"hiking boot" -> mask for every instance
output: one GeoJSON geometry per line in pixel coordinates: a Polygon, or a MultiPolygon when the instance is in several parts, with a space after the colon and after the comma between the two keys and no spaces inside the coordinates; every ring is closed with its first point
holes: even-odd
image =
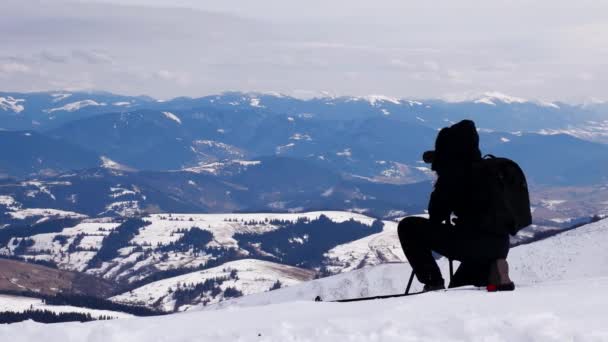
{"type": "Polygon", "coordinates": [[[491,263],[488,281],[487,289],[489,292],[502,291],[512,291],[515,289],[515,285],[509,277],[508,270],[508,264],[506,259],[497,259],[491,263]]]}
{"type": "Polygon", "coordinates": [[[443,282],[432,284],[425,284],[423,288],[422,292],[428,292],[433,291],[444,290],[445,288],[444,282],[442,281],[443,282]]]}

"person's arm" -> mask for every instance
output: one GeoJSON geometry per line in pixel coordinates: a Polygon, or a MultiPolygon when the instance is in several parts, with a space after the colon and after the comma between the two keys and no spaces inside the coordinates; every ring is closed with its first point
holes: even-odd
{"type": "Polygon", "coordinates": [[[441,179],[438,179],[436,183],[433,191],[430,196],[429,204],[428,206],[429,218],[432,223],[441,223],[444,221],[450,222],[449,221],[452,210],[450,209],[448,195],[444,185],[441,183],[441,179]]]}

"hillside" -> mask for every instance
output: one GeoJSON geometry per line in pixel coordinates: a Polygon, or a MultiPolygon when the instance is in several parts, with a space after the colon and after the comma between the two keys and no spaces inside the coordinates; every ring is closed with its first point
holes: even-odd
{"type": "Polygon", "coordinates": [[[0,259],[0,293],[24,294],[33,293],[45,295],[55,295],[59,293],[70,295],[86,295],[99,296],[103,297],[108,295],[115,289],[111,283],[89,275],[46,267],[29,263],[12,260],[0,259]]]}

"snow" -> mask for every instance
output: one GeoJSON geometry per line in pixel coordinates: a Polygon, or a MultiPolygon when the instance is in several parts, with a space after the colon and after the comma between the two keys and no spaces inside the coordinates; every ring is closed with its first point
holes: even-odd
{"type": "Polygon", "coordinates": [[[8,210],[18,210],[21,208],[21,204],[14,199],[13,197],[5,195],[0,195],[0,205],[2,205],[6,206],[8,210]]]}
{"type": "Polygon", "coordinates": [[[181,236],[173,233],[181,229],[188,229],[195,227],[212,232],[214,240],[211,245],[236,248],[238,244],[233,235],[237,233],[261,233],[275,230],[279,227],[265,222],[276,220],[295,222],[302,217],[312,220],[324,215],[334,222],[339,223],[353,219],[364,224],[371,225],[375,219],[363,215],[338,211],[319,211],[303,213],[275,213],[233,214],[154,214],[144,219],[152,224],[140,229],[139,234],[130,242],[143,246],[147,245],[156,246],[159,242],[165,244],[176,240],[181,236]],[[256,225],[246,225],[242,223],[252,221],[261,222],[256,225]]]}
{"type": "Polygon", "coordinates": [[[478,103],[490,105],[495,106],[497,102],[501,102],[507,104],[520,103],[524,103],[528,102],[527,100],[522,98],[511,96],[499,92],[493,91],[495,92],[487,92],[483,94],[480,98],[474,101],[474,103],[478,103]]]}
{"type": "Polygon", "coordinates": [[[54,93],[56,94],[51,94],[51,95],[53,98],[52,102],[54,103],[59,102],[68,98],[71,96],[72,96],[72,94],[66,93],[54,93]]]}
{"type": "Polygon", "coordinates": [[[347,148],[340,152],[337,152],[336,154],[337,156],[346,157],[351,157],[352,155],[351,149],[349,148],[347,148]]]}
{"type": "Polygon", "coordinates": [[[111,198],[117,198],[125,196],[136,195],[138,192],[118,186],[116,187],[112,187],[110,188],[110,192],[111,192],[109,196],[111,198]]]}
{"type": "Polygon", "coordinates": [[[501,142],[505,143],[510,142],[510,139],[506,138],[507,137],[502,137],[500,138],[501,142]]]}
{"type": "Polygon", "coordinates": [[[250,106],[258,108],[264,108],[264,106],[260,104],[260,100],[257,98],[251,98],[250,101],[250,106]]]}
{"type": "Polygon", "coordinates": [[[181,125],[182,123],[181,119],[175,114],[170,112],[164,111],[166,112],[162,112],[163,115],[170,120],[174,121],[179,124],[181,125]]]}
{"type": "Polygon", "coordinates": [[[391,114],[388,110],[384,109],[381,109],[381,111],[384,115],[388,115],[387,116],[391,114]]]}
{"type": "MultiPolygon", "coordinates": [[[[291,286],[312,279],[314,272],[290,266],[283,265],[271,262],[253,259],[246,259],[226,263],[220,266],[154,282],[112,298],[113,301],[130,304],[151,305],[162,300],[164,311],[174,311],[175,303],[170,290],[178,289],[178,284],[186,285],[203,283],[207,279],[228,277],[233,270],[237,271],[237,279],[231,279],[221,284],[222,291],[229,287],[237,288],[246,295],[268,291],[277,280],[285,286],[291,286]]],[[[224,298],[220,296],[211,299],[210,304],[216,303],[224,298]]],[[[188,310],[188,305],[177,309],[188,310]]]]}
{"type": "Polygon", "coordinates": [[[349,303],[315,303],[310,300],[254,307],[237,307],[215,311],[189,312],[167,316],[100,321],[83,324],[69,323],[47,325],[29,322],[0,326],[0,334],[8,341],[20,342],[25,341],[130,341],[134,342],[177,341],[372,341],[607,341],[608,333],[604,308],[608,305],[608,278],[598,278],[590,281],[568,281],[521,288],[514,292],[489,294],[485,292],[466,289],[385,300],[349,303]]]}
{"type": "Polygon", "coordinates": [[[276,154],[280,154],[284,152],[289,149],[293,148],[295,145],[295,143],[287,143],[289,144],[278,146],[276,148],[276,154]]]}
{"type": "Polygon", "coordinates": [[[255,161],[241,160],[235,159],[237,160],[231,160],[222,162],[204,163],[199,164],[201,165],[182,169],[185,171],[196,173],[208,173],[217,175],[223,170],[221,169],[234,165],[238,165],[246,168],[251,166],[260,165],[262,161],[255,161]]]}
{"type": "Polygon", "coordinates": [[[10,96],[6,96],[8,97],[0,97],[0,109],[1,109],[5,111],[11,111],[18,114],[18,113],[22,112],[25,108],[22,103],[26,102],[25,101],[24,99],[16,99],[10,96]]]}
{"type": "Polygon", "coordinates": [[[58,111],[63,111],[72,112],[91,106],[106,106],[106,104],[104,103],[99,103],[93,100],[84,100],[80,101],[69,103],[61,107],[56,108],[48,109],[45,110],[46,113],[52,113],[58,111]]]}
{"type": "Polygon", "coordinates": [[[56,218],[86,218],[87,216],[76,212],[60,210],[56,209],[40,208],[28,208],[15,211],[8,212],[7,214],[11,216],[14,219],[18,219],[23,220],[27,218],[34,217],[38,217],[47,218],[51,217],[56,218]]]}
{"type": "Polygon", "coordinates": [[[132,315],[120,312],[84,308],[64,305],[45,305],[41,299],[27,297],[3,295],[0,295],[0,312],[10,311],[13,312],[23,312],[29,310],[46,310],[58,313],[76,312],[77,313],[89,313],[92,317],[97,318],[103,316],[107,316],[115,318],[122,318],[133,317],[132,315]]]}
{"type": "Polygon", "coordinates": [[[405,257],[400,246],[397,234],[397,223],[392,221],[384,221],[383,231],[349,243],[337,246],[330,250],[325,256],[329,259],[327,268],[333,272],[349,272],[366,265],[376,265],[388,262],[401,262],[405,261],[405,257]]]}
{"type": "Polygon", "coordinates": [[[113,104],[111,105],[118,106],[130,106],[131,104],[130,102],[122,101],[118,102],[111,103],[113,104]]]}
{"type": "Polygon", "coordinates": [[[101,159],[102,167],[107,169],[119,171],[133,171],[133,169],[129,167],[116,162],[109,158],[105,156],[101,156],[100,159],[101,159]]]}
{"type": "Polygon", "coordinates": [[[292,140],[301,141],[299,140],[312,141],[312,138],[307,134],[295,133],[288,139],[292,140]]]}
{"type": "Polygon", "coordinates": [[[375,105],[383,102],[386,102],[398,105],[402,104],[401,103],[399,99],[386,96],[382,95],[369,95],[362,98],[362,99],[367,101],[373,106],[377,106],[375,105]]]}
{"type": "Polygon", "coordinates": [[[560,109],[560,106],[554,103],[546,101],[539,100],[538,103],[540,106],[557,109],[560,109]]]}
{"type": "Polygon", "coordinates": [[[126,217],[130,217],[135,216],[141,213],[142,209],[140,208],[139,201],[135,200],[129,200],[125,201],[119,201],[108,204],[105,208],[106,210],[98,215],[110,214],[114,213],[118,215],[126,217]]]}

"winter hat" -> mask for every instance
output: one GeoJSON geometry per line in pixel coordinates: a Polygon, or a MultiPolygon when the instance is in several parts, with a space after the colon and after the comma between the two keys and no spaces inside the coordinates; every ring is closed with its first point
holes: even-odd
{"type": "Polygon", "coordinates": [[[423,152],[423,160],[427,163],[432,163],[432,168],[435,171],[443,165],[457,163],[466,163],[481,159],[481,153],[479,149],[479,137],[474,122],[470,120],[463,120],[453,125],[441,129],[436,139],[435,146],[435,150],[423,152]]]}

